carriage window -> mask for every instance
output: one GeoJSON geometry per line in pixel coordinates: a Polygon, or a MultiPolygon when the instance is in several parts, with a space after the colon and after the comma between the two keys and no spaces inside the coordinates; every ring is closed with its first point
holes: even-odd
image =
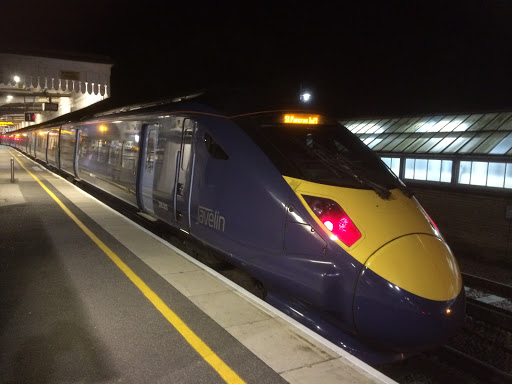
{"type": "Polygon", "coordinates": [[[205,133],[204,140],[205,145],[208,152],[215,158],[221,160],[227,160],[229,157],[219,144],[212,138],[212,136],[207,133],[205,133]]]}
{"type": "Polygon", "coordinates": [[[189,119],[185,119],[183,124],[182,139],[182,149],[181,169],[186,172],[188,169],[192,151],[192,145],[195,126],[195,121],[189,119]]]}
{"type": "Polygon", "coordinates": [[[121,164],[122,168],[125,168],[131,170],[135,170],[137,166],[138,149],[138,145],[137,141],[131,140],[125,140],[122,145],[122,149],[121,164]]]}

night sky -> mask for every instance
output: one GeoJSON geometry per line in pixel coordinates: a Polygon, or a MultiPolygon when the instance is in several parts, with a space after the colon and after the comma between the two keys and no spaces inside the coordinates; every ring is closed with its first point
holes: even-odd
{"type": "Polygon", "coordinates": [[[271,90],[276,95],[297,96],[301,85],[314,93],[316,106],[331,111],[341,117],[365,117],[428,113],[471,112],[512,109],[512,1],[402,1],[256,2],[188,1],[140,2],[134,5],[127,1],[3,1],[0,46],[31,48],[104,55],[110,57],[114,63],[111,82],[112,96],[139,99],[151,99],[219,85],[271,90]]]}

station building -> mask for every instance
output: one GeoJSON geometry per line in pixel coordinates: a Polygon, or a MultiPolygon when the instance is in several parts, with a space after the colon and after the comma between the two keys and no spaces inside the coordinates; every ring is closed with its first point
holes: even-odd
{"type": "Polygon", "coordinates": [[[84,108],[109,97],[110,93],[110,79],[113,62],[108,57],[55,52],[17,51],[2,51],[0,55],[0,132],[3,133],[46,121],[71,112],[84,108]]]}

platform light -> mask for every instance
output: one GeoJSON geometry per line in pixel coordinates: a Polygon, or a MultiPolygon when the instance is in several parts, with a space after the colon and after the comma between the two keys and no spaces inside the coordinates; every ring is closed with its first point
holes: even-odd
{"type": "Polygon", "coordinates": [[[12,101],[13,97],[12,95],[7,95],[6,100],[7,98],[7,102],[8,102],[12,101]]]}
{"type": "Polygon", "coordinates": [[[21,81],[19,80],[21,80],[19,76],[15,75],[14,74],[13,78],[16,84],[17,83],[21,81]]]}
{"type": "Polygon", "coordinates": [[[303,92],[300,96],[300,99],[301,101],[306,103],[310,101],[312,96],[309,92],[305,91],[307,92],[303,92]]]}

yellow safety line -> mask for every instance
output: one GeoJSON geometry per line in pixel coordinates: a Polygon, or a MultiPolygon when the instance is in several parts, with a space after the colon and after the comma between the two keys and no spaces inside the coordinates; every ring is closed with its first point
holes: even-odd
{"type": "Polygon", "coordinates": [[[153,291],[106,245],[77,218],[52,192],[32,173],[25,167],[17,157],[15,157],[17,161],[25,171],[35,179],[40,185],[56,202],[63,210],[82,230],[125,274],[139,289],[188,342],[215,370],[228,384],[239,384],[246,383],[198,337],[153,291]]]}

